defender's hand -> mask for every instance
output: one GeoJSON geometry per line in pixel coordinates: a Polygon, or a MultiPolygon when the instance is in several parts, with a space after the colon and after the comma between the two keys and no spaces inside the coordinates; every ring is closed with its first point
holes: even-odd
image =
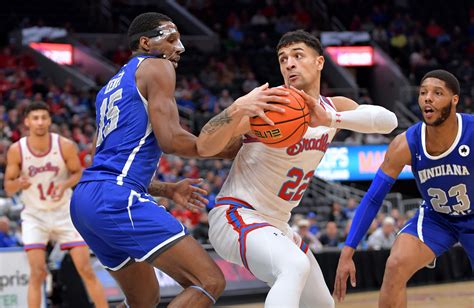
{"type": "Polygon", "coordinates": [[[172,200],[178,205],[182,207],[190,210],[194,212],[198,212],[208,204],[208,200],[201,195],[206,195],[209,193],[207,191],[199,187],[194,186],[202,183],[204,179],[189,179],[187,178],[175,183],[173,192],[172,196],[172,200]]]}
{"type": "Polygon", "coordinates": [[[352,259],[353,250],[351,247],[345,246],[341,252],[341,256],[340,256],[336,274],[333,296],[340,302],[344,300],[346,294],[347,284],[347,280],[349,276],[352,287],[356,287],[356,272],[355,265],[352,259]]]}

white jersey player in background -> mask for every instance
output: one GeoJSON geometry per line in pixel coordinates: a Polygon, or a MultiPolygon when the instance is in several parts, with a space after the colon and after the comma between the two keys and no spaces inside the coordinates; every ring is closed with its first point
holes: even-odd
{"type": "Polygon", "coordinates": [[[30,270],[28,289],[28,308],[41,307],[41,287],[47,275],[45,259],[45,249],[48,241],[53,240],[60,244],[61,249],[69,251],[75,266],[84,282],[87,290],[96,307],[108,307],[103,288],[96,276],[90,263],[89,250],[85,243],[73,226],[69,212],[69,205],[72,192],[71,188],[79,181],[82,171],[76,146],[73,142],[49,131],[51,120],[48,106],[41,102],[34,102],[25,109],[25,124],[29,129],[29,136],[22,138],[10,147],[7,154],[7,164],[5,176],[5,189],[8,195],[12,195],[19,191],[21,200],[25,207],[21,214],[23,243],[27,253],[30,270]]]}
{"type": "MultiPolygon", "coordinates": [[[[198,139],[198,152],[204,156],[211,156],[218,152],[233,138],[240,138],[245,135],[244,144],[235,159],[230,173],[217,198],[216,206],[209,214],[210,229],[209,234],[210,240],[218,254],[231,262],[244,266],[257,277],[271,286],[265,302],[265,307],[334,307],[334,301],[326,285],[320,268],[313,254],[288,224],[291,209],[297,206],[328,146],[339,128],[348,129],[365,133],[390,133],[397,125],[396,115],[380,106],[360,106],[350,99],[343,97],[326,98],[320,95],[321,70],[324,64],[323,50],[319,41],[309,33],[300,30],[284,34],[277,47],[280,69],[286,85],[298,89],[311,110],[311,124],[304,137],[298,144],[285,148],[269,148],[251,136],[248,116],[256,113],[264,118],[264,104],[258,113],[259,104],[245,104],[239,99],[205,125],[198,139]]],[[[262,90],[268,88],[267,84],[247,94],[257,102],[262,90]]]]}

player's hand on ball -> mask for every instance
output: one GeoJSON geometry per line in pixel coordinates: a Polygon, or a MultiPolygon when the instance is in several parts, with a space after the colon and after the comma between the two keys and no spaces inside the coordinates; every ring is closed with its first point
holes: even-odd
{"type": "Polygon", "coordinates": [[[354,262],[351,255],[347,255],[347,252],[351,249],[346,246],[342,250],[337,269],[336,273],[334,290],[333,295],[339,302],[343,301],[346,294],[347,286],[347,279],[350,277],[352,287],[356,287],[356,271],[354,262]]]}
{"type": "Polygon", "coordinates": [[[182,207],[190,210],[196,212],[200,211],[209,201],[201,195],[206,195],[209,193],[207,191],[199,187],[192,185],[197,185],[202,183],[204,179],[185,179],[178,182],[174,184],[174,191],[172,195],[172,200],[178,205],[182,207]]]}
{"type": "Polygon", "coordinates": [[[323,108],[319,100],[309,95],[302,90],[299,90],[292,86],[290,87],[299,93],[303,98],[305,102],[310,110],[310,114],[311,118],[309,123],[309,127],[324,126],[330,127],[332,118],[330,113],[323,108]]]}
{"type": "Polygon", "coordinates": [[[287,98],[289,92],[282,88],[269,88],[269,84],[265,83],[264,85],[257,87],[247,94],[239,98],[229,108],[235,109],[235,112],[241,116],[247,116],[251,117],[258,116],[268,124],[273,126],[274,124],[272,120],[265,114],[265,111],[272,111],[284,113],[285,109],[269,103],[276,103],[287,104],[290,102],[287,98]]]}
{"type": "Polygon", "coordinates": [[[18,179],[18,184],[19,182],[20,189],[27,189],[31,186],[31,182],[29,181],[28,177],[24,176],[20,176],[18,179]]]}

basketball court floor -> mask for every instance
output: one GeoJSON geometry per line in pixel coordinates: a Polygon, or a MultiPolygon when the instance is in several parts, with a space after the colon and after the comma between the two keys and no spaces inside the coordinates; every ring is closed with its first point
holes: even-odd
{"type": "MultiPolygon", "coordinates": [[[[466,308],[474,308],[474,280],[468,282],[464,282],[444,284],[416,287],[410,287],[408,290],[408,308],[443,308],[447,307],[466,308]]],[[[343,303],[336,303],[336,308],[366,308],[377,307],[378,295],[378,291],[372,292],[354,293],[348,295],[343,303]]],[[[255,303],[227,305],[217,305],[214,307],[239,308],[263,308],[263,298],[261,302],[255,303]]]]}

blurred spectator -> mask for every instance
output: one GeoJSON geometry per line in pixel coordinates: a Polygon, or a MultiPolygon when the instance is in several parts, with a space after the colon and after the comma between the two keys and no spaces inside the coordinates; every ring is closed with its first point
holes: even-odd
{"type": "Polygon", "coordinates": [[[12,234],[10,227],[10,220],[5,216],[0,216],[0,247],[11,247],[18,246],[19,243],[17,239],[14,234],[12,234]]]}
{"type": "Polygon", "coordinates": [[[355,198],[351,198],[353,197],[347,199],[347,205],[344,209],[344,212],[346,216],[348,219],[352,219],[354,216],[358,203],[355,198]]]}
{"type": "Polygon", "coordinates": [[[368,248],[376,250],[385,249],[390,249],[394,243],[396,235],[395,232],[395,220],[391,217],[387,216],[383,221],[382,226],[377,229],[368,239],[368,248]]]}
{"type": "Polygon", "coordinates": [[[317,252],[321,251],[322,245],[320,241],[309,231],[310,223],[307,219],[302,219],[298,221],[297,225],[298,229],[297,233],[299,234],[301,238],[309,247],[313,252],[317,252]]]}
{"type": "Polygon", "coordinates": [[[319,240],[320,240],[321,244],[326,247],[338,247],[339,244],[341,239],[340,236],[338,228],[335,222],[334,221],[331,221],[327,222],[326,227],[319,240]]]}
{"type": "Polygon", "coordinates": [[[329,221],[334,222],[336,223],[338,227],[343,227],[345,224],[348,218],[342,209],[341,203],[334,201],[332,205],[332,210],[330,214],[329,215],[329,221]]]}
{"type": "Polygon", "coordinates": [[[317,225],[317,218],[316,220],[317,215],[313,212],[309,212],[306,217],[308,220],[310,224],[309,227],[309,232],[314,235],[317,235],[320,231],[318,226],[317,225]]]}

